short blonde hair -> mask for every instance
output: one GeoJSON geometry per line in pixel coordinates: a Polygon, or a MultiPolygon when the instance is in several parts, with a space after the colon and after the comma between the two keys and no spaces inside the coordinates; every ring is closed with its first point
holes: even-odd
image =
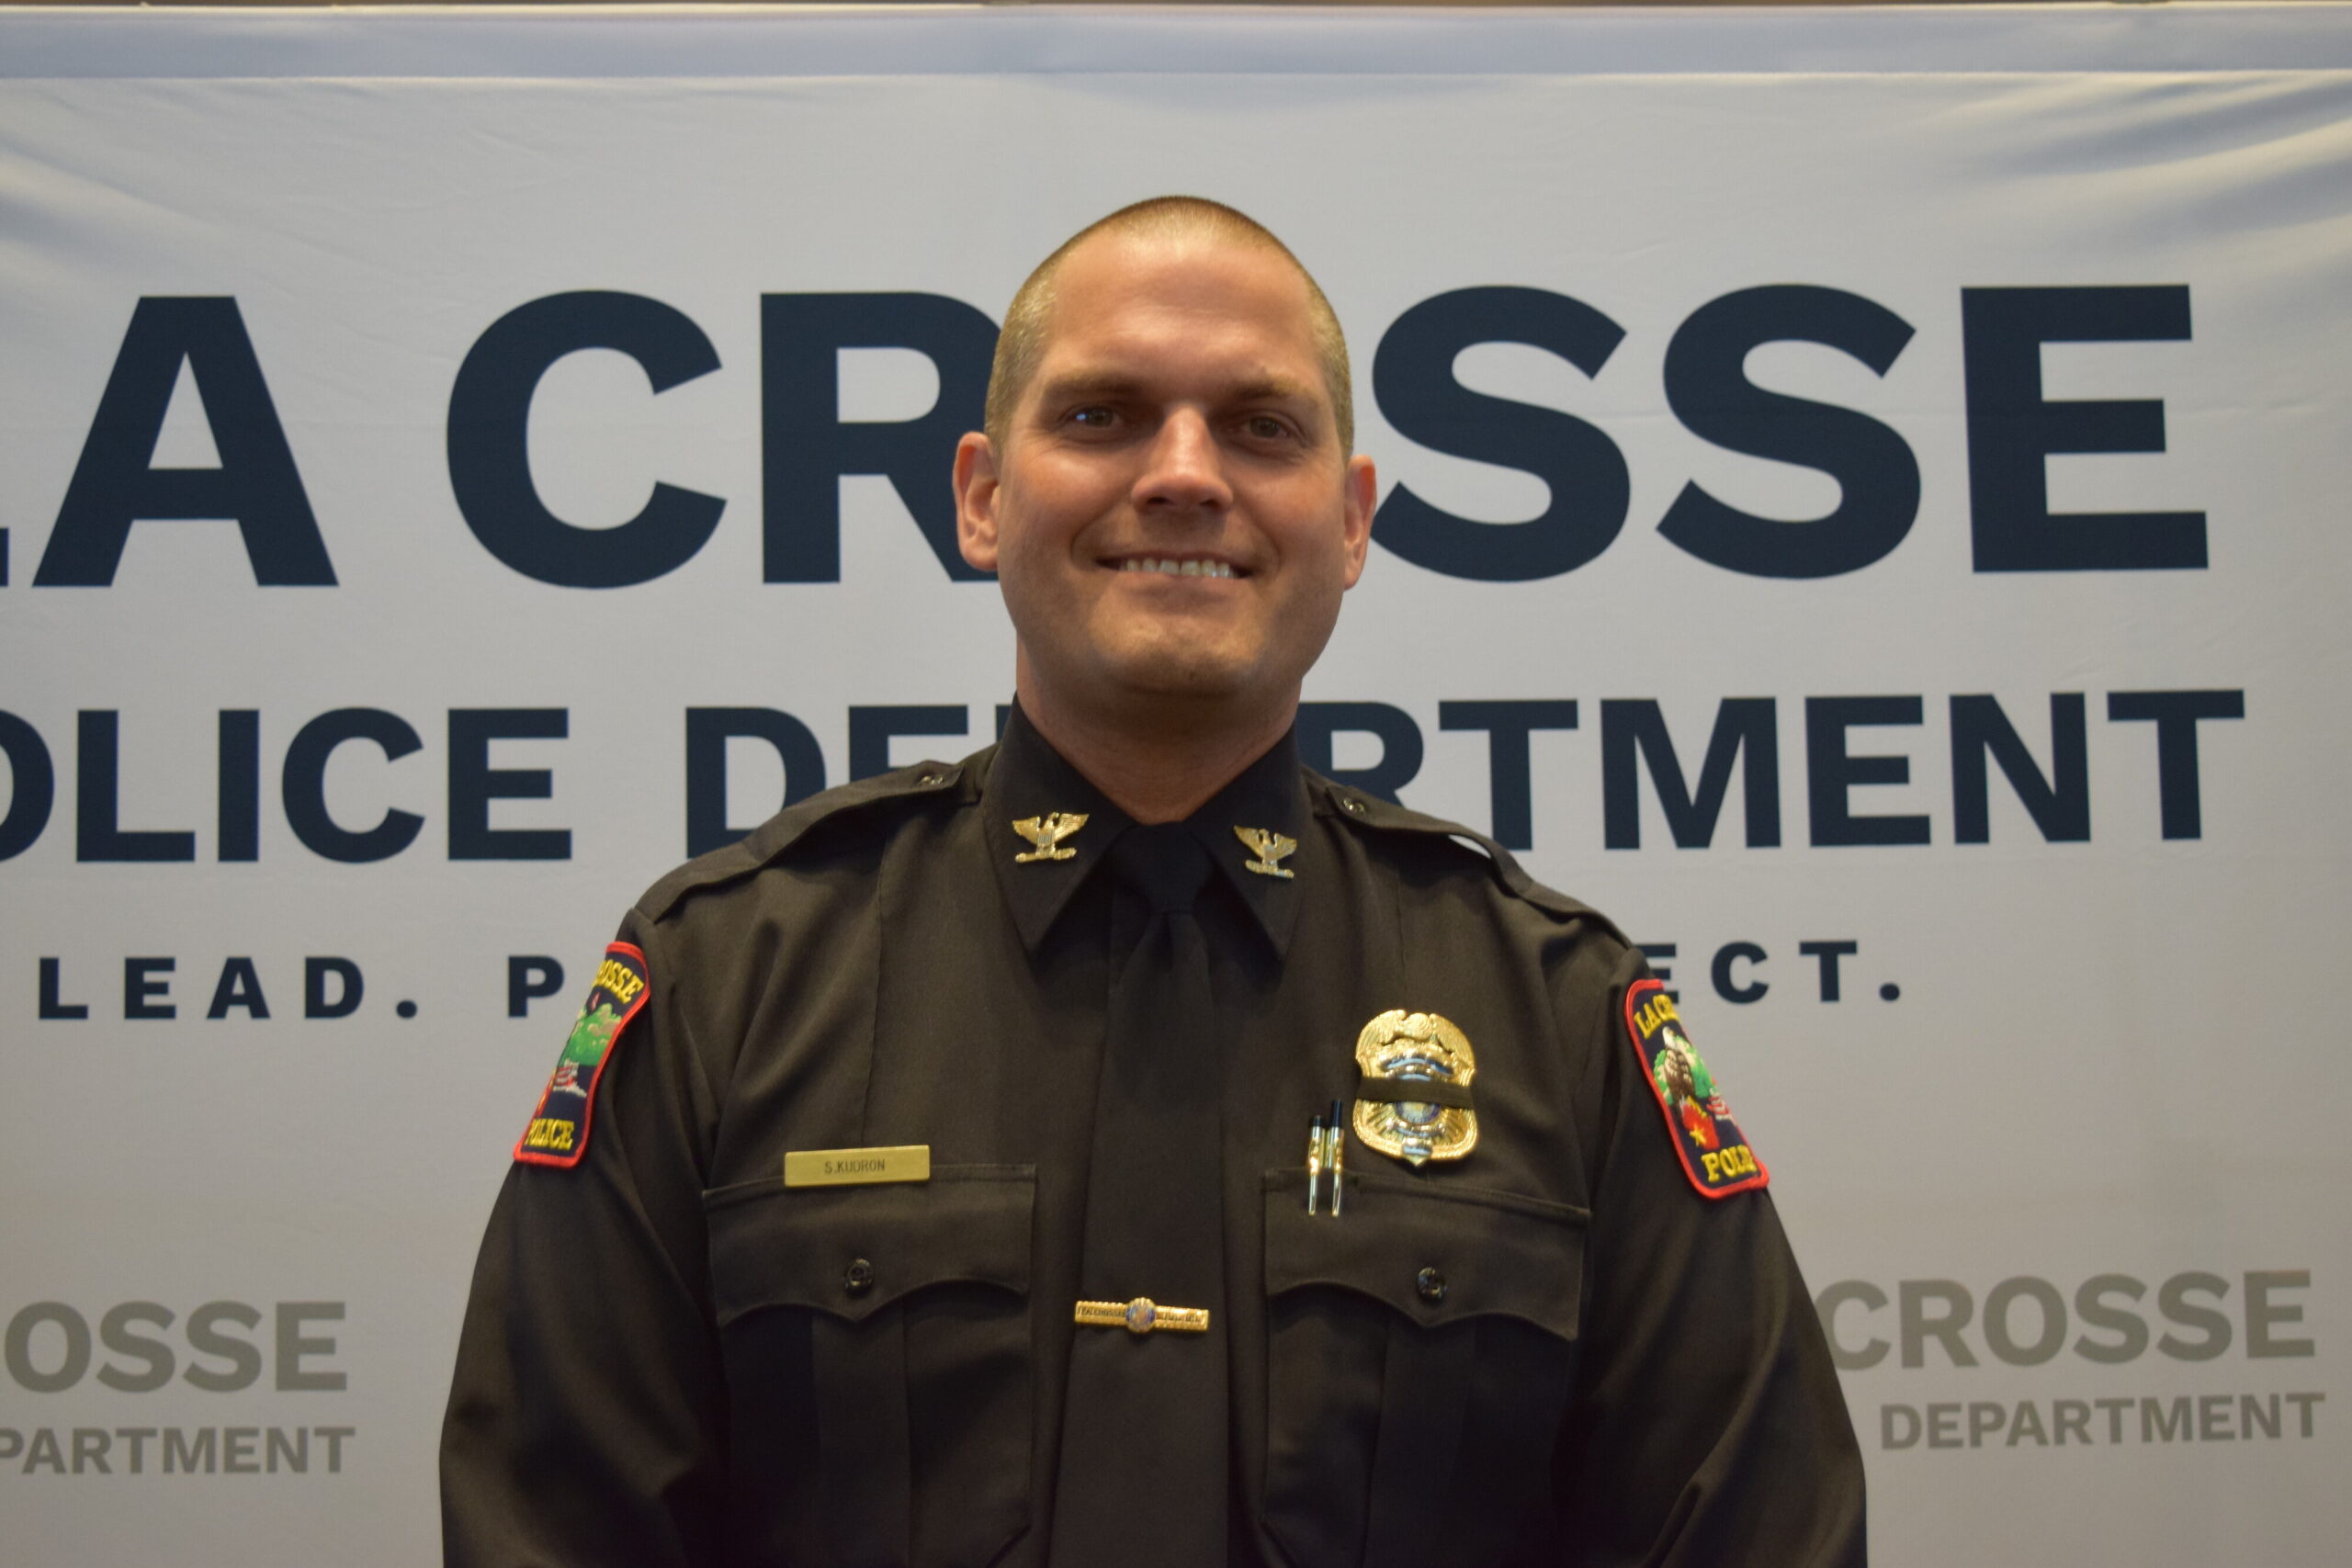
{"type": "Polygon", "coordinates": [[[1331,401],[1342,456],[1352,454],[1354,432],[1350,360],[1341,327],[1323,291],[1293,253],[1270,230],[1232,207],[1207,198],[1180,195],[1158,197],[1132,204],[1098,220],[1063,243],[1030,274],[1012,299],[996,344],[985,408],[985,432],[997,449],[1003,450],[1014,409],[1044,357],[1060,264],[1081,243],[1102,233],[1149,238],[1205,236],[1276,252],[1291,264],[1306,288],[1309,299],[1310,331],[1331,401]]]}

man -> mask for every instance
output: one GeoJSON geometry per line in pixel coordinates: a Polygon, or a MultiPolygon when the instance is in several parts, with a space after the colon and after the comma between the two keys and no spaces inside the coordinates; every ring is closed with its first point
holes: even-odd
{"type": "Polygon", "coordinates": [[[442,1454],[449,1559],[470,1563],[1849,1564],[1863,1560],[1860,1462],[1823,1340],[1748,1147],[1657,984],[1607,920],[1529,880],[1496,845],[1301,771],[1290,734],[1302,682],[1365,561],[1375,477],[1353,447],[1345,347],[1323,296],[1279,241],[1228,208],[1173,197],[1114,213],[1048,258],[1015,299],[998,349],[986,434],[965,436],[954,467],[966,557],[998,574],[1017,634],[1016,710],[999,746],[820,795],[657,885],[627,917],[496,1206],[468,1314],[442,1454]]]}

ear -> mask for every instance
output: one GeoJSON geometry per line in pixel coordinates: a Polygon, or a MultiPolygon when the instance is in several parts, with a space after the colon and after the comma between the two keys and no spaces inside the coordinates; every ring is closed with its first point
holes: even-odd
{"type": "Polygon", "coordinates": [[[997,569],[998,540],[996,507],[1000,487],[997,461],[991,443],[984,434],[971,431],[960,438],[954,460],[952,481],[956,500],[958,545],[964,559],[977,570],[993,573],[997,569]]]}
{"type": "Polygon", "coordinates": [[[1360,578],[1366,561],[1370,532],[1378,496],[1376,473],[1373,458],[1359,454],[1350,459],[1343,476],[1343,501],[1347,569],[1344,586],[1352,588],[1360,578]]]}

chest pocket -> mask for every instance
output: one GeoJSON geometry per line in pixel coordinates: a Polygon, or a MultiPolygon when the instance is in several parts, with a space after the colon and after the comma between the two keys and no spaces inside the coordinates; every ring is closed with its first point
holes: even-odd
{"type": "Polygon", "coordinates": [[[1265,1256],[1269,1360],[1266,1526],[1298,1564],[1416,1565],[1492,1562],[1548,1502],[1548,1463],[1573,1375],[1588,1212],[1542,1200],[1351,1172],[1342,1215],[1305,1213],[1305,1172],[1289,1169],[1265,1177],[1265,1256]]]}
{"type": "Polygon", "coordinates": [[[766,1180],[706,1193],[713,1289],[731,1407],[730,1554],[736,1558],[870,1568],[884,1564],[984,1565],[1026,1528],[1035,1393],[1028,1313],[1035,1177],[1030,1166],[935,1167],[928,1182],[795,1190],[766,1180]]]}

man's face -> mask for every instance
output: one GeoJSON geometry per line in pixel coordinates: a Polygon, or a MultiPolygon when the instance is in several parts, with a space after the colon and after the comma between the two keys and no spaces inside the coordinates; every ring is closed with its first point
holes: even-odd
{"type": "Polygon", "coordinates": [[[1286,717],[1302,677],[1328,640],[1340,601],[1363,567],[1375,489],[1371,462],[1341,450],[1311,329],[1306,282],[1280,253],[1204,237],[1147,240],[1104,234],[1063,258],[1040,364],[1014,410],[1001,452],[978,434],[966,435],[956,464],[961,545],[967,561],[998,573],[1020,643],[1023,694],[1109,718],[1185,714],[1262,724],[1286,717]]]}

